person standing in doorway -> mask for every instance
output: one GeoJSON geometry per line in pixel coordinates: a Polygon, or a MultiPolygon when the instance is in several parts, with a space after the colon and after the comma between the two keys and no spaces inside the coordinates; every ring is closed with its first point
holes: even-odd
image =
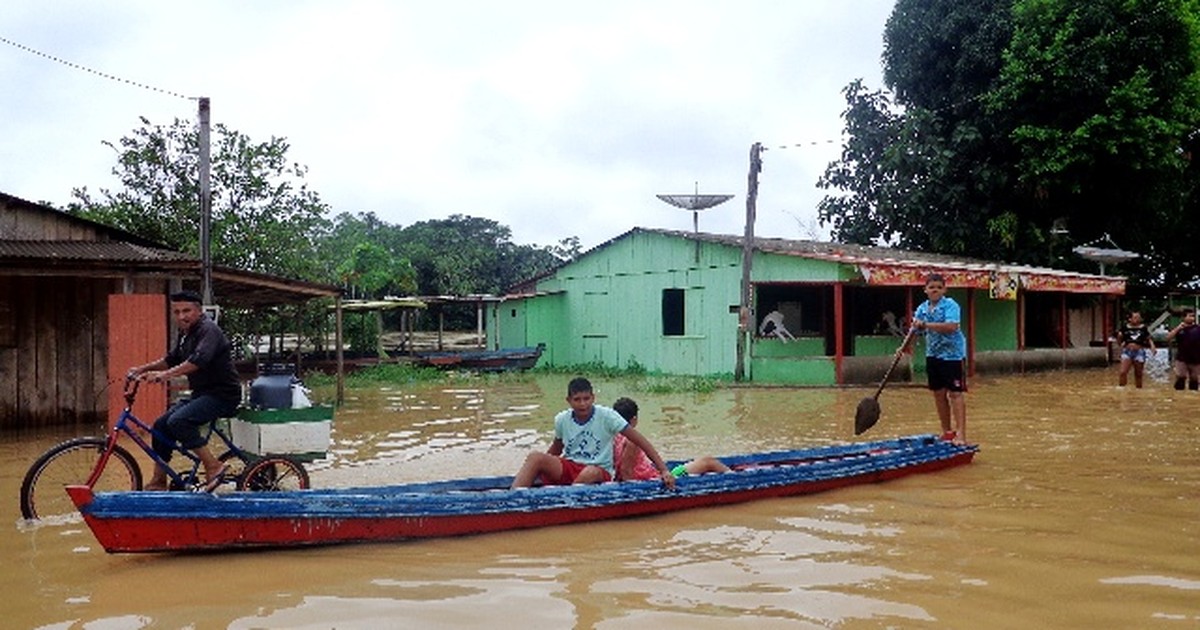
{"type": "Polygon", "coordinates": [[[1144,367],[1147,357],[1147,350],[1153,355],[1156,351],[1149,329],[1145,324],[1139,311],[1131,311],[1125,325],[1117,332],[1116,337],[1121,347],[1121,361],[1119,375],[1119,383],[1122,387],[1126,385],[1129,371],[1133,369],[1136,388],[1143,388],[1144,367]]]}
{"type": "Polygon", "coordinates": [[[947,296],[945,279],[941,274],[931,273],[926,279],[924,290],[928,299],[919,306],[914,313],[913,324],[916,335],[924,335],[926,342],[926,366],[928,378],[928,387],[932,393],[943,433],[942,438],[960,444],[967,444],[966,423],[966,403],[965,396],[967,389],[964,371],[964,361],[966,357],[966,340],[961,328],[961,309],[955,300],[947,296]]]}
{"type": "Polygon", "coordinates": [[[1174,385],[1175,390],[1183,390],[1186,381],[1189,390],[1200,390],[1200,327],[1197,323],[1195,308],[1185,308],[1182,322],[1169,332],[1167,336],[1167,342],[1177,338],[1177,350],[1174,365],[1176,379],[1174,385]]]}

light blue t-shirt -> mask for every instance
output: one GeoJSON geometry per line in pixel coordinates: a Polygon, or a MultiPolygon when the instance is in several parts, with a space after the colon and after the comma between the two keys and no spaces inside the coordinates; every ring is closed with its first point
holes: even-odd
{"type": "Polygon", "coordinates": [[[564,410],[555,416],[555,437],[562,440],[564,447],[562,456],[580,464],[593,465],[603,468],[611,475],[616,474],[613,459],[613,447],[614,437],[627,427],[628,423],[616,410],[600,405],[594,405],[592,417],[582,424],[574,420],[571,409],[564,410]]]}
{"type": "Polygon", "coordinates": [[[918,307],[915,313],[915,318],[926,322],[939,323],[951,322],[960,324],[959,328],[952,333],[942,333],[931,330],[919,330],[926,336],[926,356],[946,360],[964,360],[966,355],[966,340],[961,328],[961,310],[957,302],[947,296],[943,296],[938,302],[936,306],[931,306],[928,299],[918,307]]]}

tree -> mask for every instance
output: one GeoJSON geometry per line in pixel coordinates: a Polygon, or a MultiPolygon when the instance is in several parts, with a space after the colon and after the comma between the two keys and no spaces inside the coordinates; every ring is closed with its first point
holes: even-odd
{"type": "Polygon", "coordinates": [[[899,0],[885,30],[884,76],[895,97],[895,105],[883,91],[869,92],[858,80],[846,89],[848,108],[844,114],[849,137],[840,162],[832,163],[817,184],[825,188],[848,190],[848,195],[826,197],[818,207],[822,223],[832,224],[837,239],[864,244],[882,242],[915,249],[974,255],[1002,254],[1003,244],[981,249],[989,241],[977,237],[990,231],[989,219],[1007,204],[1005,172],[996,166],[1008,152],[994,121],[981,116],[980,94],[998,78],[1001,52],[1011,30],[1007,9],[1010,0],[968,0],[961,2],[899,0]]]}
{"type": "MultiPolygon", "coordinates": [[[[322,267],[315,255],[315,239],[327,227],[325,203],[303,183],[307,168],[287,161],[288,143],[280,137],[259,144],[219,123],[213,127],[210,178],[212,209],[211,255],[214,262],[249,270],[311,280],[322,279],[322,267]]],[[[153,124],[143,116],[141,127],[115,144],[104,142],[117,152],[118,162],[113,171],[123,186],[117,190],[102,189],[96,197],[85,188],[74,189],[69,211],[198,256],[200,215],[199,199],[198,130],[194,123],[177,119],[168,127],[153,124]]]]}
{"type": "MultiPolygon", "coordinates": [[[[564,240],[559,250],[516,245],[511,242],[511,230],[493,220],[454,214],[447,219],[418,222],[402,230],[398,246],[400,253],[410,260],[417,273],[418,285],[423,294],[439,295],[500,294],[510,286],[551,269],[563,261],[555,255],[572,246],[570,239],[564,240]]],[[[577,253],[578,239],[572,243],[577,253]]]]}
{"type": "Polygon", "coordinates": [[[1191,231],[1177,224],[1180,216],[1198,217],[1195,201],[1196,171],[1189,168],[1187,145],[1200,123],[1200,32],[1197,28],[1198,6],[1191,0],[1068,2],[1064,0],[1022,0],[1014,6],[1015,29],[997,89],[988,97],[991,111],[1015,120],[1011,136],[1017,152],[1015,170],[1023,188],[1034,193],[1030,207],[1069,226],[1073,239],[1083,243],[1110,233],[1122,246],[1148,255],[1130,267],[1144,283],[1174,286],[1196,277],[1197,255],[1191,231]]]}
{"type": "Polygon", "coordinates": [[[1194,0],[1101,0],[1089,4],[1062,0],[899,0],[885,31],[884,78],[895,97],[895,109],[884,92],[871,93],[858,82],[847,89],[847,141],[841,161],[831,164],[818,184],[843,193],[821,201],[820,220],[833,225],[835,238],[861,243],[886,242],[924,250],[1058,266],[1095,268],[1068,253],[1070,247],[1111,233],[1126,248],[1155,255],[1130,268],[1141,282],[1178,284],[1199,265],[1187,231],[1170,217],[1196,216],[1196,173],[1187,160],[1190,133],[1199,128],[1197,5],[1194,0]],[[1164,257],[1186,269],[1186,274],[1162,271],[1164,257]],[[1069,238],[1055,237],[1053,227],[1070,227],[1069,238]]]}
{"type": "Polygon", "coordinates": [[[337,271],[340,280],[347,285],[359,288],[365,297],[384,297],[380,294],[385,288],[392,287],[399,289],[399,294],[412,294],[416,289],[415,272],[407,260],[397,260],[385,248],[368,241],[358,243],[353,249],[349,258],[345,260],[338,266],[337,271]]]}
{"type": "Polygon", "coordinates": [[[902,117],[892,113],[889,97],[881,91],[868,92],[861,80],[856,80],[843,90],[849,107],[843,112],[849,138],[843,150],[840,162],[831,163],[817,185],[849,192],[843,196],[827,196],[819,203],[818,212],[821,223],[832,225],[834,236],[840,241],[869,245],[877,240],[892,241],[897,239],[900,231],[889,219],[889,210],[896,204],[890,197],[895,187],[895,170],[890,167],[889,153],[897,142],[902,117]]]}

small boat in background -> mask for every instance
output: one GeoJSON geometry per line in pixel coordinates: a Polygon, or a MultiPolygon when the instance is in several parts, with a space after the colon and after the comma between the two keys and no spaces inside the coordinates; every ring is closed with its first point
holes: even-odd
{"type": "Polygon", "coordinates": [[[457,369],[494,372],[499,371],[526,370],[535,366],[545,347],[544,343],[536,346],[494,350],[427,352],[417,354],[415,358],[418,364],[445,369],[457,369]]]}
{"type": "Polygon", "coordinates": [[[154,552],[328,545],[467,535],[645,515],[770,498],[815,493],[858,484],[875,483],[967,464],[972,461],[978,446],[954,444],[929,434],[887,440],[719,458],[733,471],[681,477],[673,491],[658,480],[510,489],[512,477],[488,477],[376,487],[301,490],[289,492],[238,492],[227,494],[172,492],[95,492],[84,484],[66,489],[92,532],[107,552],[154,552]]]}

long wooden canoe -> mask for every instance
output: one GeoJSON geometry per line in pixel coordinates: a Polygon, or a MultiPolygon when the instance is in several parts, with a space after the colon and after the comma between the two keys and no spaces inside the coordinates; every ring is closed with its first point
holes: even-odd
{"type": "Polygon", "coordinates": [[[429,352],[416,354],[416,360],[418,364],[445,369],[471,370],[485,372],[513,371],[526,370],[535,367],[545,347],[545,343],[534,346],[492,350],[429,352]]]}
{"type": "Polygon", "coordinates": [[[897,439],[795,450],[720,457],[733,471],[680,478],[674,491],[666,489],[658,480],[510,490],[511,477],[489,477],[377,487],[302,490],[290,492],[242,492],[220,495],[178,492],[94,492],[87,485],[66,488],[93,533],[107,552],[151,552],[321,545],[464,535],[634,516],[817,492],[858,484],[880,482],[970,463],[978,446],[953,444],[928,434],[897,439]]]}

